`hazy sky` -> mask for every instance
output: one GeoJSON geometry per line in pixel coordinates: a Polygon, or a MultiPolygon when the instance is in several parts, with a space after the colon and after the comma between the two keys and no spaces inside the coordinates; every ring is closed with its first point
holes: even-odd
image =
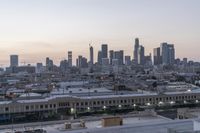
{"type": "Polygon", "coordinates": [[[91,42],[95,49],[95,56],[96,56],[101,44],[106,42],[109,46],[109,49],[121,49],[125,50],[125,54],[132,56],[134,39],[135,37],[139,37],[141,44],[145,46],[146,50],[146,54],[150,53],[154,47],[158,47],[161,42],[175,43],[176,52],[176,56],[181,58],[184,57],[200,61],[200,7],[200,0],[0,0],[0,64],[8,64],[10,54],[19,54],[21,62],[26,61],[27,63],[44,62],[47,56],[55,60],[56,63],[65,58],[68,50],[73,50],[74,61],[78,54],[81,54],[88,57],[89,45],[91,42]]]}

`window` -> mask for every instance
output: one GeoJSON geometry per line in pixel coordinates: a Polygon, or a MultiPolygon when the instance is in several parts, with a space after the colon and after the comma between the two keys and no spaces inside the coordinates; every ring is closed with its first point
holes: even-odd
{"type": "Polygon", "coordinates": [[[9,111],[9,107],[6,107],[5,110],[7,113],[9,111]]]}
{"type": "Polygon", "coordinates": [[[40,105],[40,109],[43,109],[43,105],[40,105]]]}
{"type": "Polygon", "coordinates": [[[29,106],[24,107],[27,109],[25,110],[29,110],[29,106]]]}

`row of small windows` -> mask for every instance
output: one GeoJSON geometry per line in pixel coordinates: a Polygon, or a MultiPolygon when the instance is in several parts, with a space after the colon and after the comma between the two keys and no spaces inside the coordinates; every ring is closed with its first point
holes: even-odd
{"type": "MultiPolygon", "coordinates": [[[[36,106],[32,105],[26,105],[25,108],[26,111],[30,110],[39,109],[51,109],[56,108],[56,104],[48,104],[50,105],[46,104],[44,105],[34,105],[36,106]]],[[[8,112],[9,111],[9,107],[5,107],[5,111],[8,112]]]]}
{"type": "MultiPolygon", "coordinates": [[[[151,102],[155,101],[158,102],[163,101],[167,101],[169,102],[173,100],[190,100],[198,98],[195,96],[177,96],[175,97],[163,97],[157,98],[159,97],[155,98],[143,98],[133,99],[117,100],[100,101],[86,102],[79,102],[81,103],[77,102],[76,105],[77,106],[83,106],[94,105],[113,104],[123,104],[132,103],[130,102],[135,103],[147,102],[151,102]]],[[[69,105],[71,104],[67,103],[64,105],[71,106],[69,105]]]]}
{"type": "MultiPolygon", "coordinates": [[[[191,96],[184,96],[168,97],[162,97],[146,98],[141,98],[129,99],[115,100],[99,101],[83,102],[78,102],[77,101],[76,106],[81,106],[98,105],[115,104],[125,104],[134,103],[138,103],[153,102],[153,103],[157,102],[157,103],[161,101],[169,102],[173,100],[191,100],[195,99],[196,101],[197,96],[193,96],[193,95],[191,96]]],[[[56,104],[46,104],[42,105],[42,104],[40,105],[27,105],[25,106],[25,110],[29,110],[40,109],[51,109],[56,108],[56,104]]],[[[59,107],[70,107],[70,103],[68,102],[61,102],[60,104],[59,102],[59,107]]],[[[9,111],[9,107],[6,107],[5,110],[7,112],[9,111]]]]}

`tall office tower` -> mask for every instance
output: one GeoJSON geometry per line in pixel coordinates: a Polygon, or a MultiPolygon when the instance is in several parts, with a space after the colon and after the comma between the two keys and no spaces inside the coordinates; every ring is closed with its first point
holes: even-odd
{"type": "Polygon", "coordinates": [[[98,54],[97,61],[100,66],[102,63],[102,52],[100,51],[98,51],[98,54]]]}
{"type": "Polygon", "coordinates": [[[72,67],[72,51],[68,51],[68,63],[69,67],[72,67]]]}
{"type": "Polygon", "coordinates": [[[49,62],[50,60],[48,56],[46,59],[46,67],[50,66],[49,65],[49,62]]]}
{"type": "Polygon", "coordinates": [[[17,67],[19,63],[18,62],[18,55],[10,55],[10,67],[17,67]]]}
{"type": "Polygon", "coordinates": [[[118,65],[123,65],[124,63],[124,51],[122,50],[118,51],[115,51],[114,54],[114,59],[118,59],[118,65]]]}
{"type": "Polygon", "coordinates": [[[154,65],[160,65],[162,62],[162,60],[160,52],[160,47],[156,48],[154,48],[153,53],[154,53],[153,58],[154,61],[154,65]]]}
{"type": "Polygon", "coordinates": [[[162,64],[165,65],[173,65],[175,60],[175,52],[174,45],[173,44],[161,43],[160,50],[160,51],[162,58],[162,64]]]}
{"type": "Polygon", "coordinates": [[[53,71],[53,69],[54,65],[53,60],[51,60],[48,56],[46,59],[46,70],[49,71],[53,71]]]}
{"type": "Polygon", "coordinates": [[[93,48],[94,47],[90,46],[90,65],[92,66],[94,63],[94,53],[93,48]]]}
{"type": "Polygon", "coordinates": [[[160,53],[162,57],[162,64],[166,65],[169,64],[168,50],[168,44],[166,43],[162,43],[160,47],[160,53]]]}
{"type": "Polygon", "coordinates": [[[80,54],[77,59],[77,67],[81,68],[82,60],[82,56],[80,54]]]}
{"type": "Polygon", "coordinates": [[[188,59],[187,58],[183,58],[183,65],[187,65],[188,61],[188,59]]]}
{"type": "Polygon", "coordinates": [[[81,63],[81,67],[83,68],[87,68],[88,67],[87,58],[83,57],[81,63]]]}
{"type": "Polygon", "coordinates": [[[169,48],[169,63],[170,65],[174,65],[175,61],[175,52],[174,45],[173,44],[169,44],[168,46],[169,48]]]}
{"type": "Polygon", "coordinates": [[[153,62],[152,64],[152,59],[151,52],[149,55],[145,56],[145,65],[148,66],[152,66],[153,62]]]}
{"type": "Polygon", "coordinates": [[[143,46],[141,46],[143,45],[139,46],[138,53],[138,64],[143,65],[145,64],[145,54],[144,56],[145,51],[143,46]]]}
{"type": "Polygon", "coordinates": [[[106,44],[102,44],[101,49],[102,54],[102,58],[108,58],[108,45],[106,44]]]}
{"type": "Polygon", "coordinates": [[[125,64],[126,66],[130,66],[131,64],[131,57],[129,56],[125,56],[125,64]]]}
{"type": "Polygon", "coordinates": [[[112,61],[114,58],[114,51],[112,50],[110,50],[109,53],[110,64],[112,65],[112,61]]]}
{"type": "Polygon", "coordinates": [[[135,40],[134,53],[134,60],[137,65],[138,63],[138,56],[139,42],[139,38],[136,38],[135,40]]]}
{"type": "Polygon", "coordinates": [[[41,63],[37,63],[36,66],[36,73],[41,73],[43,70],[43,64],[41,63]]]}
{"type": "Polygon", "coordinates": [[[124,65],[124,52],[125,51],[121,50],[119,52],[120,56],[119,54],[119,65],[124,65]]]}
{"type": "Polygon", "coordinates": [[[69,66],[69,65],[67,60],[62,60],[60,63],[60,70],[63,72],[67,71],[67,69],[69,66]]]}
{"type": "Polygon", "coordinates": [[[77,67],[82,68],[87,68],[88,66],[87,59],[86,58],[82,56],[78,56],[77,61],[76,59],[77,65],[77,67]]]}

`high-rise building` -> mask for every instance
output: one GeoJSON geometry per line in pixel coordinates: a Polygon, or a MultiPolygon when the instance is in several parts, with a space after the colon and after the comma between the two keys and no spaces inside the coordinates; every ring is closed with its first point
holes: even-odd
{"type": "Polygon", "coordinates": [[[76,63],[77,67],[82,68],[87,68],[88,66],[87,59],[84,57],[80,55],[79,55],[77,59],[76,60],[77,65],[76,63]]]}
{"type": "Polygon", "coordinates": [[[68,51],[68,63],[69,67],[72,67],[72,51],[68,51]]]}
{"type": "Polygon", "coordinates": [[[102,63],[102,51],[98,51],[98,57],[97,61],[100,66],[102,63]]]}
{"type": "Polygon", "coordinates": [[[53,60],[51,60],[48,56],[46,59],[46,70],[49,71],[53,71],[53,69],[54,65],[53,60]]]}
{"type": "Polygon", "coordinates": [[[154,48],[153,53],[154,53],[153,57],[154,63],[154,65],[159,65],[163,62],[162,61],[160,50],[160,47],[156,48],[154,48]]]}
{"type": "Polygon", "coordinates": [[[114,59],[118,59],[118,65],[123,65],[124,63],[124,51],[122,50],[118,51],[114,51],[114,59]]]}
{"type": "Polygon", "coordinates": [[[36,66],[36,73],[40,73],[44,71],[45,70],[42,63],[37,63],[36,66]]]}
{"type": "Polygon", "coordinates": [[[94,63],[94,53],[93,48],[94,47],[90,46],[90,65],[92,66],[94,63]]]}
{"type": "Polygon", "coordinates": [[[145,51],[143,46],[141,45],[140,44],[138,51],[138,64],[140,65],[144,65],[145,63],[145,54],[144,56],[145,51]]]}
{"type": "Polygon", "coordinates": [[[112,50],[110,50],[109,53],[110,64],[112,65],[112,61],[114,58],[114,51],[112,50]]]}
{"type": "Polygon", "coordinates": [[[18,62],[18,55],[10,55],[10,67],[17,67],[19,63],[18,62]]]}
{"type": "Polygon", "coordinates": [[[188,61],[188,59],[187,58],[183,58],[183,65],[187,65],[188,61]]]}
{"type": "Polygon", "coordinates": [[[173,44],[169,44],[168,46],[169,48],[169,63],[170,65],[174,65],[175,61],[175,52],[174,45],[173,44]]]}
{"type": "Polygon", "coordinates": [[[152,59],[151,52],[149,55],[145,56],[145,65],[148,66],[152,66],[152,59]]]}
{"type": "Polygon", "coordinates": [[[60,70],[63,72],[67,71],[67,69],[69,66],[69,65],[67,60],[62,60],[60,63],[60,70]]]}
{"type": "Polygon", "coordinates": [[[134,60],[137,65],[138,63],[138,56],[139,42],[139,38],[137,38],[135,39],[134,52],[134,60]]]}
{"type": "Polygon", "coordinates": [[[174,45],[172,44],[165,43],[161,43],[160,50],[160,51],[162,58],[162,64],[165,65],[173,65],[175,60],[175,52],[174,45]]]}
{"type": "Polygon", "coordinates": [[[125,64],[126,66],[130,66],[131,64],[131,57],[129,56],[125,56],[125,64]]]}
{"type": "Polygon", "coordinates": [[[102,44],[101,49],[102,54],[102,58],[108,58],[108,45],[106,44],[102,44]]]}

